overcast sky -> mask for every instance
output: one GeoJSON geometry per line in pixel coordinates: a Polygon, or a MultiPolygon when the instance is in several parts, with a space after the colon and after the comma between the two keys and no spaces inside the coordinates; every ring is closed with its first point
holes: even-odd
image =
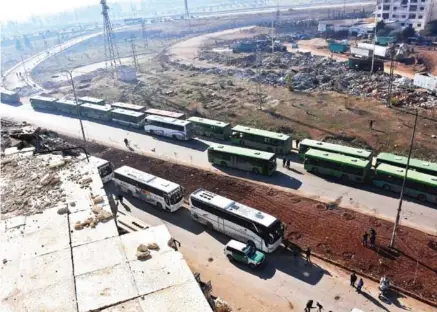
{"type": "MultiPolygon", "coordinates": [[[[3,22],[10,20],[25,20],[31,16],[35,16],[59,12],[88,5],[99,4],[100,0],[0,0],[0,20],[3,22]]],[[[116,1],[107,0],[108,4],[113,3],[116,1]]],[[[131,2],[137,2],[136,0],[131,2]]]]}

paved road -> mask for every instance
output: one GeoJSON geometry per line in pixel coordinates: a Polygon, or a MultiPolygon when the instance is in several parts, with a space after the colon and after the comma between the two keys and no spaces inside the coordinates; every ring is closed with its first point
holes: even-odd
{"type": "MultiPolygon", "coordinates": [[[[362,212],[389,219],[394,220],[396,213],[398,202],[397,196],[379,189],[366,186],[360,189],[348,186],[307,173],[295,156],[296,161],[292,161],[290,170],[281,167],[282,160],[278,159],[278,171],[273,177],[262,177],[236,170],[229,170],[224,173],[236,176],[276,185],[303,195],[328,202],[337,200],[342,206],[362,212]]],[[[214,171],[222,171],[218,168],[213,167],[207,162],[206,150],[209,145],[215,143],[204,140],[195,140],[186,143],[147,135],[140,132],[132,132],[124,129],[86,120],[84,124],[85,132],[88,139],[101,143],[119,148],[125,148],[123,139],[128,138],[136,152],[214,171]]],[[[79,122],[76,118],[57,115],[48,113],[36,112],[30,106],[28,99],[24,98],[22,106],[15,107],[2,103],[0,107],[1,116],[25,121],[54,130],[60,133],[77,137],[81,137],[79,122]]],[[[407,198],[404,202],[401,223],[436,234],[437,226],[437,210],[435,206],[427,206],[414,202],[407,198]]]]}
{"type": "Polygon", "coordinates": [[[183,208],[175,213],[166,213],[135,199],[125,198],[124,205],[119,205],[119,209],[140,219],[146,223],[154,226],[164,223],[169,229],[173,237],[181,242],[181,250],[193,271],[201,273],[202,280],[212,280],[213,294],[222,297],[232,305],[235,311],[264,311],[303,311],[307,300],[312,299],[321,303],[324,307],[324,311],[351,311],[353,307],[358,307],[364,311],[390,311],[394,312],[407,310],[424,312],[434,310],[410,298],[400,298],[394,295],[392,304],[387,305],[378,300],[377,284],[365,279],[364,294],[359,295],[348,284],[349,277],[348,273],[315,259],[313,264],[307,265],[302,257],[294,257],[281,248],[276,252],[268,256],[267,266],[263,269],[254,271],[247,268],[243,265],[230,263],[223,253],[224,244],[230,239],[225,236],[213,231],[207,231],[205,227],[192,220],[188,209],[183,208]]]}

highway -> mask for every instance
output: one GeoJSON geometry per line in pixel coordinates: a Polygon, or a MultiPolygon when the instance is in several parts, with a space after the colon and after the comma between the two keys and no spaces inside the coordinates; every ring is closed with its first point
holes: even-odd
{"type": "MultiPolygon", "coordinates": [[[[306,172],[297,157],[293,157],[290,170],[282,167],[282,160],[278,158],[278,172],[271,177],[263,177],[237,170],[227,169],[225,173],[242,178],[254,180],[274,185],[301,195],[328,202],[337,202],[343,207],[390,220],[394,220],[398,205],[397,195],[393,193],[387,193],[382,190],[368,186],[362,186],[358,188],[340,184],[335,181],[312,175],[306,172]]],[[[111,124],[104,124],[88,120],[84,120],[84,126],[87,139],[118,148],[125,148],[123,140],[127,137],[136,152],[142,154],[217,172],[222,172],[220,168],[211,166],[207,160],[206,150],[213,142],[201,139],[196,139],[189,142],[182,142],[160,137],[153,137],[144,133],[129,131],[111,124]]],[[[81,134],[78,119],[49,113],[37,112],[33,110],[27,98],[22,98],[23,105],[17,107],[1,103],[0,110],[0,116],[19,121],[26,121],[35,125],[56,131],[62,134],[80,138],[81,134]]],[[[435,234],[437,229],[437,210],[435,206],[429,206],[413,201],[409,198],[405,198],[402,211],[401,220],[402,224],[435,234]]]]}

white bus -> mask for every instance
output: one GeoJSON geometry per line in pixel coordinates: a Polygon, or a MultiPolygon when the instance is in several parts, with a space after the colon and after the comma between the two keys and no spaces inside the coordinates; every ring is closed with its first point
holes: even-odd
{"type": "Polygon", "coordinates": [[[92,156],[89,156],[89,160],[98,170],[103,183],[106,183],[112,180],[114,176],[114,167],[112,163],[106,160],[92,156]]]}
{"type": "Polygon", "coordinates": [[[184,188],[175,183],[155,176],[127,166],[123,166],[115,170],[114,181],[118,189],[123,192],[154,205],[158,208],[174,212],[183,206],[184,200],[184,188]]]}
{"type": "Polygon", "coordinates": [[[258,250],[270,253],[277,249],[282,242],[284,231],[284,227],[279,219],[250,207],[202,189],[199,189],[190,195],[190,201],[191,217],[195,220],[244,243],[254,244],[258,250]]]}
{"type": "Polygon", "coordinates": [[[145,124],[144,128],[147,133],[170,137],[176,139],[183,140],[187,140],[192,139],[194,132],[194,125],[189,121],[153,115],[146,116],[145,124]]]}

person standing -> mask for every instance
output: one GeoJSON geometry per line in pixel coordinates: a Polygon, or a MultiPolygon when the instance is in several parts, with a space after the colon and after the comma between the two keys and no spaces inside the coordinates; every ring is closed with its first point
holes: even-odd
{"type": "Polygon", "coordinates": [[[311,263],[311,248],[310,250],[309,246],[305,252],[306,256],[306,259],[307,263],[311,263]]]}
{"type": "Polygon", "coordinates": [[[313,307],[313,300],[309,300],[307,303],[304,311],[306,312],[310,312],[313,307]]]}
{"type": "Polygon", "coordinates": [[[118,200],[122,205],[123,201],[123,197],[120,193],[117,197],[118,200]]]}
{"type": "Polygon", "coordinates": [[[376,232],[372,227],[370,230],[370,247],[374,248],[373,247],[375,246],[376,238],[376,232]]]}
{"type": "Polygon", "coordinates": [[[373,129],[374,120],[370,120],[369,123],[369,129],[373,130],[371,129],[373,129]]]}
{"type": "Polygon", "coordinates": [[[363,280],[361,277],[358,283],[356,288],[358,293],[360,293],[362,288],[364,284],[363,280]]]}
{"type": "Polygon", "coordinates": [[[323,308],[323,306],[318,302],[317,301],[316,305],[318,309],[318,312],[322,312],[323,308]]]}
{"type": "Polygon", "coordinates": [[[286,165],[287,160],[286,156],[283,156],[283,167],[287,166],[286,165]]]}
{"type": "Polygon", "coordinates": [[[299,147],[300,140],[296,139],[296,148],[298,151],[299,147]]]}
{"type": "Polygon", "coordinates": [[[353,287],[355,287],[355,283],[357,279],[357,277],[355,273],[356,272],[353,272],[350,277],[350,285],[353,287]]]}
{"type": "Polygon", "coordinates": [[[369,234],[366,232],[365,232],[362,237],[362,245],[367,247],[368,243],[368,238],[369,234]]]}
{"type": "Polygon", "coordinates": [[[287,158],[286,165],[289,170],[290,167],[290,158],[287,158]]]}

